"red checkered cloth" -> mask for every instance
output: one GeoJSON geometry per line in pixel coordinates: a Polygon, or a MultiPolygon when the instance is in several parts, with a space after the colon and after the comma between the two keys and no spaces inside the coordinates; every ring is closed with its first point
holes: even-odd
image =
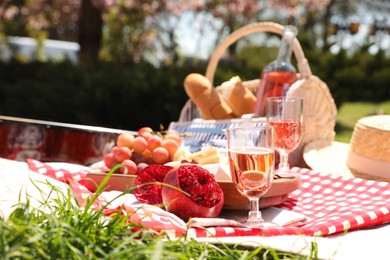
{"type": "MultiPolygon", "coordinates": [[[[245,228],[232,226],[226,227],[188,228],[187,224],[179,220],[176,216],[154,206],[148,206],[143,208],[133,205],[125,205],[121,207],[107,208],[105,212],[108,216],[119,209],[125,214],[130,214],[132,221],[153,229],[159,232],[166,232],[172,236],[177,237],[184,235],[196,238],[214,236],[218,237],[251,236],[297,235],[318,236],[324,236],[373,226],[385,223],[390,221],[390,183],[327,174],[303,168],[293,168],[293,170],[302,174],[300,187],[289,195],[288,199],[278,206],[307,216],[308,220],[303,226],[294,227],[245,228]]],[[[54,169],[47,164],[29,158],[27,162],[31,170],[71,184],[70,185],[82,206],[86,197],[94,195],[82,183],[83,177],[87,173],[85,168],[80,168],[79,172],[73,170],[72,172],[65,169],[54,169]]],[[[104,198],[98,198],[94,207],[99,208],[104,202],[104,198]]]]}

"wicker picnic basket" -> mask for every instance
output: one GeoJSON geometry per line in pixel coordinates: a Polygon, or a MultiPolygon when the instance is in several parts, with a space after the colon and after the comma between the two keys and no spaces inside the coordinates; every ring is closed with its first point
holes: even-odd
{"type": "MultiPolygon", "coordinates": [[[[298,80],[291,86],[286,95],[290,97],[302,97],[304,100],[303,123],[303,133],[300,145],[290,157],[290,164],[294,166],[306,167],[303,157],[303,152],[304,146],[310,142],[318,140],[328,140],[333,141],[334,137],[334,130],[336,119],[337,109],[333,98],[326,83],[313,74],[299,42],[296,38],[293,43],[293,53],[297,61],[297,65],[299,74],[298,80]]],[[[212,55],[209,61],[205,76],[213,85],[214,79],[214,75],[219,61],[227,48],[232,44],[241,38],[250,34],[262,32],[269,32],[282,35],[284,26],[271,22],[260,22],[247,25],[235,31],[231,34],[220,44],[212,55]]],[[[199,110],[190,98],[184,106],[181,111],[179,119],[175,124],[188,125],[201,122],[202,116],[199,110]]],[[[244,81],[243,85],[255,93],[260,83],[259,79],[244,81]]],[[[216,120],[203,120],[201,124],[207,124],[211,125],[216,124],[216,120]]],[[[215,89],[222,95],[224,90],[223,83],[215,89]]],[[[253,118],[254,122],[259,119],[253,118]]]]}

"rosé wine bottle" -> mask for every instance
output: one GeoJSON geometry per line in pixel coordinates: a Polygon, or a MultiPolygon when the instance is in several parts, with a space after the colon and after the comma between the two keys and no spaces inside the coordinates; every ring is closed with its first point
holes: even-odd
{"type": "Polygon", "coordinates": [[[270,97],[274,97],[285,96],[286,92],[290,87],[297,79],[297,75],[295,67],[292,65],[291,60],[293,42],[296,36],[297,32],[296,27],[292,26],[285,26],[282,38],[280,47],[278,53],[277,59],[268,64],[263,70],[261,74],[260,86],[259,86],[257,94],[257,101],[254,113],[258,116],[265,116],[265,108],[266,98],[270,97]]]}

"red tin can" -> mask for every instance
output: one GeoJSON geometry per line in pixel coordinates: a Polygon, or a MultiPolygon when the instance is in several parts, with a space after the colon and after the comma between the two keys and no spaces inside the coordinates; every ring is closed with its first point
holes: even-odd
{"type": "Polygon", "coordinates": [[[117,137],[120,133],[129,132],[135,134],[136,132],[108,128],[46,121],[22,118],[4,116],[0,116],[0,157],[19,161],[23,161],[28,158],[32,158],[43,161],[50,162],[65,162],[89,165],[102,160],[105,154],[108,153],[115,144],[117,137]]]}

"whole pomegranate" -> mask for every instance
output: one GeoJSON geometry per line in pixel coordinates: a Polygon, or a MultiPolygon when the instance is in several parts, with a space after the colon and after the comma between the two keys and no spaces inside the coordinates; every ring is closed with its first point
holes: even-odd
{"type": "Polygon", "coordinates": [[[180,189],[178,190],[168,186],[162,186],[162,199],[166,210],[176,215],[185,221],[192,217],[217,217],[221,211],[224,203],[224,195],[222,189],[211,174],[205,169],[198,165],[192,164],[183,164],[178,167],[170,170],[164,179],[164,182],[180,189]]]}

